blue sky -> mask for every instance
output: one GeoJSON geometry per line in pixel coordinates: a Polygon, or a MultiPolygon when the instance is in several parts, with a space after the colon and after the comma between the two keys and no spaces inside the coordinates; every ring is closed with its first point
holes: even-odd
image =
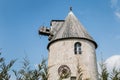
{"type": "Polygon", "coordinates": [[[69,12],[69,7],[72,6],[73,8],[73,12],[80,21],[91,35],[96,41],[98,43],[98,47],[96,51],[97,56],[97,60],[100,61],[101,57],[101,52],[105,60],[111,56],[116,55],[120,55],[120,0],[0,0],[0,48],[2,48],[1,52],[4,54],[2,54],[6,59],[8,61],[12,59],[18,59],[16,63],[15,62],[16,68],[18,68],[22,61],[23,57],[28,56],[28,58],[33,65],[38,64],[39,64],[42,58],[43,57],[47,57],[47,52],[48,52],[46,48],[48,43],[48,41],[47,37],[41,36],[38,35],[38,29],[43,25],[49,27],[50,25],[50,21],[54,19],[65,19],[65,18],[69,12]]]}

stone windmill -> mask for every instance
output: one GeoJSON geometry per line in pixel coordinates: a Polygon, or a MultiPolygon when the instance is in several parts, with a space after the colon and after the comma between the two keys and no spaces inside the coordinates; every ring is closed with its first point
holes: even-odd
{"type": "Polygon", "coordinates": [[[49,52],[48,59],[48,68],[49,66],[48,72],[49,76],[48,80],[60,80],[58,79],[67,80],[77,80],[78,78],[82,78],[79,80],[98,80],[98,75],[96,59],[96,54],[95,49],[97,48],[97,44],[81,24],[74,14],[73,13],[71,8],[70,11],[65,19],[66,20],[52,20],[50,24],[51,27],[49,28],[41,27],[39,30],[39,34],[42,35],[48,36],[49,40],[49,43],[47,47],[49,52]]]}

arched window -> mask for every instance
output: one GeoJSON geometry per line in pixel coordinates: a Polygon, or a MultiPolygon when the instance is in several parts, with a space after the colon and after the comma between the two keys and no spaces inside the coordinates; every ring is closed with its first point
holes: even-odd
{"type": "Polygon", "coordinates": [[[76,42],[74,46],[74,50],[75,54],[81,54],[81,43],[80,42],[76,42]]]}

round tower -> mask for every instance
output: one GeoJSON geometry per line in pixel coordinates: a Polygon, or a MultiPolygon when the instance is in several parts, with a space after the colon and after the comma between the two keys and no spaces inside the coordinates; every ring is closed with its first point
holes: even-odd
{"type": "Polygon", "coordinates": [[[96,43],[93,39],[88,33],[73,13],[71,10],[65,20],[52,20],[51,23],[51,29],[49,29],[49,37],[50,41],[47,48],[48,48],[49,52],[48,59],[48,73],[49,77],[48,80],[61,80],[59,79],[66,80],[77,80],[81,78],[83,80],[88,80],[86,79],[93,80],[98,80],[97,63],[96,58],[96,54],[95,49],[97,48],[97,44],[96,43]]]}

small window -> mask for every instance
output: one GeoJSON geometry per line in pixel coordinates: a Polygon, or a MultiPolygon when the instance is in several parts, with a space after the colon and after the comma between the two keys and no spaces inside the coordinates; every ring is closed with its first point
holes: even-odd
{"type": "Polygon", "coordinates": [[[80,42],[76,42],[74,46],[74,50],[75,54],[81,54],[81,43],[80,42]]]}
{"type": "Polygon", "coordinates": [[[76,77],[74,76],[72,76],[70,80],[76,80],[76,77]]]}

